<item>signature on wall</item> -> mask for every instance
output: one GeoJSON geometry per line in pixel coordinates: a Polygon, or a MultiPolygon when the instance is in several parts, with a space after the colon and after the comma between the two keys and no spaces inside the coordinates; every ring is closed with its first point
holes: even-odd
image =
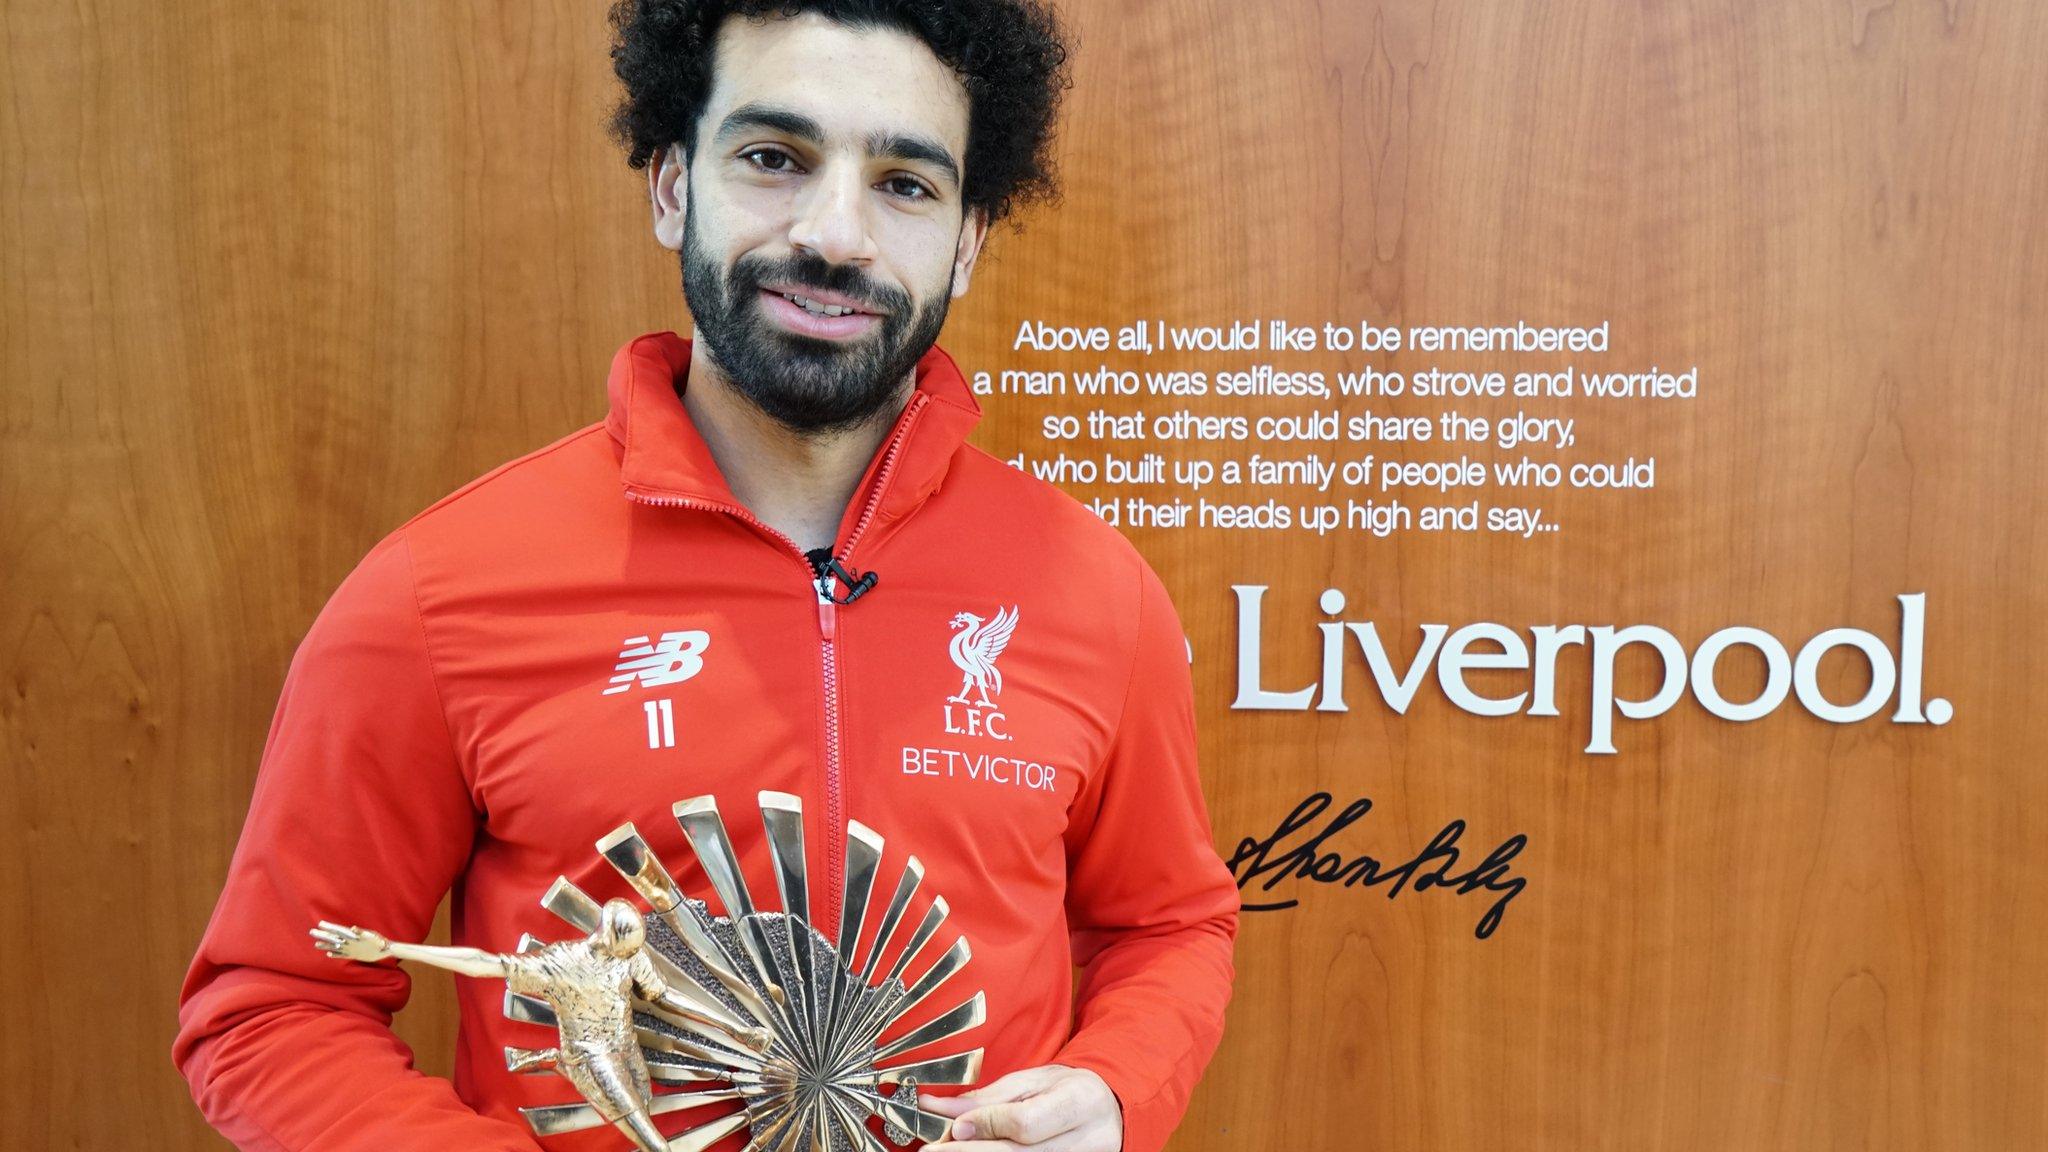
{"type": "MultiPolygon", "coordinates": [[[[1454,818],[1415,857],[1390,865],[1364,853],[1348,859],[1340,851],[1324,851],[1323,843],[1365,815],[1374,803],[1368,798],[1355,799],[1319,829],[1290,846],[1284,843],[1312,824],[1332,805],[1332,795],[1324,791],[1306,796],[1265,838],[1245,837],[1227,862],[1241,892],[1261,878],[1261,892],[1269,892],[1284,880],[1295,879],[1342,886],[1391,884],[1386,894],[1391,899],[1407,887],[1418,892],[1431,888],[1450,888],[1461,896],[1476,892],[1500,894],[1479,920],[1474,935],[1481,940],[1493,935],[1510,901],[1526,887],[1526,878],[1511,876],[1509,863],[1527,843],[1526,835],[1513,834],[1463,874],[1453,872],[1461,857],[1457,846],[1466,822],[1454,818]]],[[[1243,911],[1276,911],[1296,906],[1298,898],[1259,903],[1243,902],[1243,911]]]]}

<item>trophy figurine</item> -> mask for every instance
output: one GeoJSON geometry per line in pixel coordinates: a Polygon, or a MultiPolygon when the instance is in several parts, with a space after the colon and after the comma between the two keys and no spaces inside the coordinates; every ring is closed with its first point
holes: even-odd
{"type": "Polygon", "coordinates": [[[911,856],[864,957],[856,958],[882,852],[883,839],[857,821],[848,820],[842,905],[836,946],[811,924],[799,798],[766,790],[758,795],[783,910],[756,909],[712,797],[677,802],[673,810],[726,912],[722,917],[682,891],[630,822],[598,841],[597,849],[653,908],[649,917],[625,899],[597,902],[561,877],[540,902],[585,935],[549,944],[527,935],[514,953],[391,942],[375,932],[324,921],[310,932],[318,948],[340,959],[373,962],[392,957],[508,982],[504,1013],[512,1019],[556,1028],[558,1043],[546,1048],[506,1047],[508,1071],[559,1074],[574,1084],[586,1103],[520,1109],[542,1136],[612,1124],[644,1152],[697,1152],[742,1127],[750,1128],[749,1152],[889,1152],[866,1122],[874,1116],[894,1145],[941,1139],[951,1121],[917,1107],[920,1084],[972,1084],[980,1075],[982,1049],[892,1064],[907,1052],[956,1037],[986,1021],[983,992],[884,1044],[878,1038],[966,964],[971,951],[962,937],[907,984],[905,972],[945,921],[949,905],[937,896],[878,982],[875,977],[923,877],[923,866],[911,856]],[[733,1099],[744,1106],[670,1138],[660,1135],[651,1116],[733,1099]],[[706,1085],[699,1091],[654,1093],[655,1083],[706,1085]]]}
{"type": "Polygon", "coordinates": [[[629,902],[614,898],[603,906],[599,930],[588,937],[545,945],[530,953],[500,954],[469,948],[392,943],[376,932],[324,922],[312,933],[319,948],[337,957],[371,963],[389,957],[420,962],[468,976],[505,978],[513,991],[546,999],[560,1022],[560,1046],[546,1049],[506,1048],[507,1069],[517,1072],[554,1068],[571,1081],[602,1116],[628,1134],[646,1152],[664,1152],[668,1145],[647,1116],[652,1095],[649,1071],[632,1027],[632,996],[716,1028],[754,1052],[765,1051],[771,1042],[766,1028],[754,1027],[742,1033],[701,1013],[667,986],[644,952],[645,923],[629,902]]]}

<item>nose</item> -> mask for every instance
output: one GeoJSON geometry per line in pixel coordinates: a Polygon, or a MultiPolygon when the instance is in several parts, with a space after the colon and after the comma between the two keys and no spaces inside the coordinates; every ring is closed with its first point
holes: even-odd
{"type": "Polygon", "coordinates": [[[873,237],[869,233],[864,178],[854,165],[827,163],[803,191],[787,238],[794,248],[806,249],[831,264],[870,264],[875,254],[873,237]]]}

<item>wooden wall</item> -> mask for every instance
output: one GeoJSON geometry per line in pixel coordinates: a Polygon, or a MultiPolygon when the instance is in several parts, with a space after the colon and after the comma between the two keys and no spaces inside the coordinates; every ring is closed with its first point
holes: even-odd
{"type": "MultiPolygon", "coordinates": [[[[2048,384],[2048,7],[2022,0],[1698,0],[1694,2],[1069,0],[1080,48],[1063,151],[1069,198],[1020,237],[1003,234],[942,339],[969,370],[1048,366],[1554,369],[1563,355],[1253,354],[1057,357],[1012,348],[1018,324],[1221,323],[1244,318],[1381,325],[1610,323],[1609,369],[1698,368],[1690,402],[1187,399],[1195,412],[1533,413],[1581,420],[1565,462],[1657,456],[1655,489],[1461,495],[1544,507],[1554,533],[1132,530],[1171,588],[1192,640],[1211,816],[1226,856],[1317,791],[1375,806],[1323,850],[1398,862],[1462,819],[1468,858],[1519,835],[1521,890],[1486,940],[1473,933],[1489,896],[1288,882],[1246,898],[1299,904],[1244,916],[1228,1035],[1176,1141],[1177,1149],[2018,1149],[2048,1146],[2047,714],[2048,384]],[[1657,625],[1691,648],[1720,627],[1748,624],[1797,645],[1830,627],[1898,637],[1900,594],[1926,595],[1925,684],[1954,707],[1949,724],[1828,723],[1791,704],[1750,724],[1713,718],[1689,694],[1661,718],[1619,722],[1614,755],[1588,754],[1586,650],[1561,662],[1558,717],[1468,715],[1429,678],[1405,715],[1382,704],[1353,650],[1346,712],[1237,710],[1237,585],[1265,585],[1265,687],[1297,689],[1318,674],[1316,596],[1335,587],[1405,668],[1428,624],[1657,625]]],[[[601,415],[607,358],[632,333],[688,325],[672,258],[650,240],[644,191],[598,130],[611,87],[600,3],[6,3],[0,9],[0,791],[4,979],[9,1148],[218,1147],[168,1061],[178,982],[218,892],[288,657],[327,595],[378,536],[459,483],[601,415]]],[[[1043,416],[1146,404],[994,395],[977,441],[1003,456],[1047,454],[1043,416]]],[[[401,1020],[428,1068],[445,1068],[451,998],[435,976],[401,1020]]],[[[1855,699],[1869,674],[1839,652],[1819,672],[1832,699],[1855,699]]],[[[1761,663],[1730,658],[1722,687],[1738,701],[1762,685],[1761,663]]],[[[1655,669],[1636,650],[1618,674],[1623,696],[1647,696],[1655,669]]],[[[1376,444],[1381,459],[1438,460],[1462,448],[1376,444]]],[[[1166,448],[1178,460],[1306,447],[1166,448]]],[[[1490,671],[1472,683],[1507,696],[1518,674],[1490,671]]]]}

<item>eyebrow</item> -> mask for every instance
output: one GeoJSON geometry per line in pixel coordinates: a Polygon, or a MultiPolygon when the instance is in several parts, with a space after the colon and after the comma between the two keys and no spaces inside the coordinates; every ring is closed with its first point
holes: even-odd
{"type": "MultiPolygon", "coordinates": [[[[723,119],[714,137],[714,143],[720,143],[731,137],[753,129],[765,129],[784,133],[821,148],[824,144],[824,132],[816,120],[798,111],[781,106],[751,102],[737,108],[723,119]]],[[[864,143],[869,157],[925,162],[942,171],[950,183],[956,186],[960,183],[959,168],[947,147],[930,137],[875,129],[865,134],[864,143]]]]}

